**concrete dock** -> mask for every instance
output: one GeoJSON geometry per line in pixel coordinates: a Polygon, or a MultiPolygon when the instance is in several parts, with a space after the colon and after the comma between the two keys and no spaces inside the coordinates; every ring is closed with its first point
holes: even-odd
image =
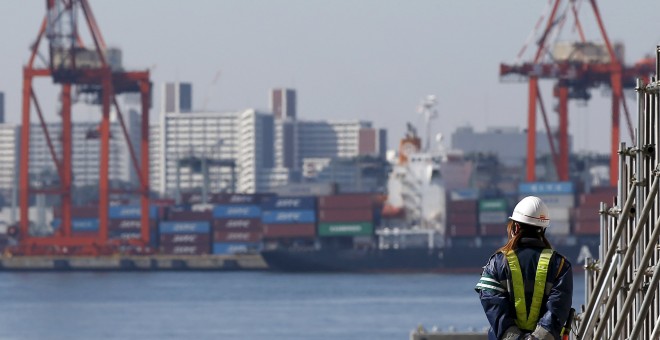
{"type": "Polygon", "coordinates": [[[259,254],[247,254],[245,255],[221,255],[181,256],[163,255],[141,256],[103,256],[95,257],[83,256],[77,257],[51,256],[28,256],[0,257],[0,271],[218,271],[241,270],[264,270],[268,267],[259,254]]]}

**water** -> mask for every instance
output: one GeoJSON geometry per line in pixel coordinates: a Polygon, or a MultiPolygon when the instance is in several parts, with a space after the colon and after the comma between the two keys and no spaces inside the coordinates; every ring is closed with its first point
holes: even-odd
{"type": "MultiPolygon", "coordinates": [[[[261,272],[198,273],[0,273],[0,339],[234,339],[257,339],[280,340],[303,339],[408,339],[410,331],[420,323],[430,329],[434,324],[444,329],[451,325],[462,331],[472,327],[480,330],[488,324],[473,288],[480,275],[439,275],[284,274],[261,272]]],[[[575,301],[584,301],[583,276],[576,276],[575,301]]]]}

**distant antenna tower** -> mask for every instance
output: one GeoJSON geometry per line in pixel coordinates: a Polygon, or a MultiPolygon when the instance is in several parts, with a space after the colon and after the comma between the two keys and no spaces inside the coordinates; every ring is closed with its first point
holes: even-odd
{"type": "Polygon", "coordinates": [[[426,129],[424,148],[422,148],[426,151],[430,149],[430,141],[431,137],[430,126],[430,120],[437,118],[438,114],[436,107],[437,107],[437,95],[427,95],[421,102],[416,111],[424,116],[424,121],[426,129]]]}

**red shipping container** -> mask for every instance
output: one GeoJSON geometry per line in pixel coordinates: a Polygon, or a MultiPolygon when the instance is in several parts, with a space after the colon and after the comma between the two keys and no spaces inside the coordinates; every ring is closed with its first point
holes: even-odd
{"type": "Polygon", "coordinates": [[[212,219],[213,215],[212,211],[170,211],[168,219],[170,221],[208,221],[212,219]]]}
{"type": "Polygon", "coordinates": [[[451,201],[447,202],[447,209],[449,214],[456,213],[461,213],[465,212],[472,213],[472,212],[476,214],[478,211],[478,200],[461,200],[459,201],[451,201]]]}
{"type": "Polygon", "coordinates": [[[377,202],[374,194],[368,193],[363,193],[361,194],[347,194],[323,196],[319,197],[318,202],[319,210],[324,209],[340,209],[345,208],[349,209],[366,208],[370,208],[377,202]]]}
{"type": "Polygon", "coordinates": [[[185,244],[211,244],[211,238],[209,234],[191,233],[187,233],[185,234],[160,234],[160,245],[185,244]]]}
{"type": "Polygon", "coordinates": [[[360,209],[327,209],[319,210],[318,214],[319,222],[354,222],[359,221],[370,222],[373,220],[373,216],[374,212],[371,207],[367,207],[360,209]]]}
{"type": "Polygon", "coordinates": [[[262,231],[262,223],[260,218],[255,218],[253,219],[217,219],[213,220],[213,230],[218,231],[262,231]]]}
{"type": "Polygon", "coordinates": [[[214,231],[214,242],[248,242],[252,243],[261,241],[262,237],[260,232],[233,231],[232,231],[214,231]]]}
{"type": "MultiPolygon", "coordinates": [[[[93,206],[75,206],[71,207],[71,218],[98,218],[98,213],[99,207],[95,205],[93,206]]],[[[56,218],[62,218],[62,207],[53,207],[53,216],[56,218]]]]}
{"type": "Polygon", "coordinates": [[[480,227],[480,234],[484,236],[506,236],[507,234],[507,228],[506,224],[481,224],[480,227]]]}
{"type": "Polygon", "coordinates": [[[161,245],[159,248],[161,253],[165,254],[180,255],[196,255],[211,254],[211,244],[200,245],[202,244],[192,245],[188,245],[170,244],[168,245],[161,245]]]}
{"type": "Polygon", "coordinates": [[[474,225],[478,224],[478,216],[476,212],[476,211],[472,213],[467,212],[463,213],[457,213],[449,212],[448,219],[448,224],[474,224],[474,225]]]}
{"type": "Polygon", "coordinates": [[[599,235],[600,233],[600,225],[598,222],[582,221],[576,221],[575,226],[574,234],[579,235],[599,235]]]}
{"type": "MultiPolygon", "coordinates": [[[[111,231],[137,230],[141,230],[141,220],[137,219],[110,219],[108,226],[108,230],[111,231]]],[[[155,229],[157,226],[157,221],[150,220],[150,229],[155,229]]]]}
{"type": "Polygon", "coordinates": [[[448,232],[449,236],[476,236],[477,234],[477,225],[475,224],[450,224],[448,227],[448,232]]]}
{"type": "Polygon", "coordinates": [[[574,214],[575,220],[586,221],[596,221],[596,222],[600,221],[599,207],[581,206],[574,209],[574,214]]]}
{"type": "Polygon", "coordinates": [[[316,224],[263,224],[263,238],[275,238],[298,237],[312,237],[316,235],[316,224]]]}

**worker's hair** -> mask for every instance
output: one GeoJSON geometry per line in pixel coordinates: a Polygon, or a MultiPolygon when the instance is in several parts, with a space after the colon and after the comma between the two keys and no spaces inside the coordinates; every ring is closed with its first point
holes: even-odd
{"type": "Polygon", "coordinates": [[[543,241],[547,248],[552,248],[550,243],[545,236],[545,230],[542,228],[518,222],[511,220],[510,219],[507,225],[507,230],[508,242],[502,247],[497,251],[506,254],[510,251],[517,249],[519,240],[523,237],[534,237],[539,239],[543,241]],[[512,236],[512,232],[516,223],[520,226],[520,230],[516,235],[512,236]]]}

